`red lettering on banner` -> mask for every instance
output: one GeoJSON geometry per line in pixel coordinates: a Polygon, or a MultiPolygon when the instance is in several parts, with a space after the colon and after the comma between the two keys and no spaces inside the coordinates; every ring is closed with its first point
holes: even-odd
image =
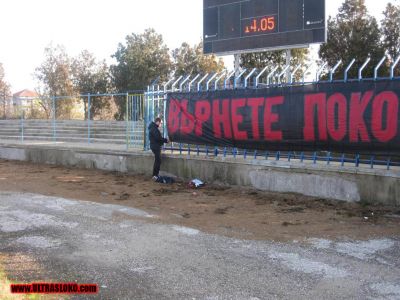
{"type": "Polygon", "coordinates": [[[207,100],[200,100],[196,102],[195,109],[195,120],[196,118],[195,127],[195,134],[198,136],[202,136],[203,132],[203,123],[208,121],[210,118],[211,110],[211,106],[209,101],[207,100]]]}
{"type": "Polygon", "coordinates": [[[364,116],[365,111],[373,95],[373,91],[366,91],[363,96],[359,93],[354,93],[351,95],[350,114],[350,122],[349,128],[350,142],[356,143],[360,141],[360,137],[362,142],[370,142],[368,131],[365,123],[364,116]]]}
{"type": "Polygon", "coordinates": [[[238,127],[240,123],[244,122],[243,121],[243,117],[242,115],[237,113],[238,109],[245,106],[246,104],[246,99],[242,98],[240,99],[233,99],[231,103],[233,104],[231,104],[232,112],[231,110],[232,118],[232,125],[234,138],[237,140],[247,140],[248,136],[246,131],[240,131],[238,127]]]}
{"type": "Polygon", "coordinates": [[[266,98],[265,102],[264,117],[264,134],[265,140],[274,141],[281,141],[282,139],[282,131],[274,131],[272,130],[272,126],[273,124],[278,122],[279,120],[279,116],[277,113],[273,113],[272,111],[272,107],[276,105],[280,105],[284,103],[284,98],[283,96],[280,96],[276,97],[266,98]]]}
{"type": "Polygon", "coordinates": [[[170,102],[169,106],[168,121],[168,130],[169,134],[173,134],[177,132],[179,128],[180,120],[179,115],[181,110],[180,107],[179,101],[175,99],[171,99],[170,102]]]}
{"type": "Polygon", "coordinates": [[[319,141],[326,141],[328,137],[327,136],[326,113],[326,93],[319,93],[317,94],[311,94],[305,96],[304,107],[304,128],[303,133],[305,141],[316,141],[315,133],[314,114],[314,110],[315,106],[317,107],[318,119],[318,125],[319,141]]]}
{"type": "Polygon", "coordinates": [[[387,142],[394,138],[397,134],[398,126],[399,100],[396,94],[390,91],[386,91],[381,93],[376,96],[373,103],[372,114],[372,132],[376,139],[382,142],[387,142]],[[386,120],[385,129],[383,128],[384,126],[383,121],[384,123],[383,116],[384,104],[386,104],[387,116],[386,120]]]}
{"type": "Polygon", "coordinates": [[[194,117],[188,111],[188,101],[189,100],[185,99],[181,101],[181,122],[180,129],[183,134],[191,134],[194,128],[194,117]]]}
{"type": "Polygon", "coordinates": [[[329,134],[333,140],[338,141],[342,141],[345,136],[347,132],[347,101],[344,95],[340,93],[337,93],[330,96],[327,102],[327,126],[329,134]],[[338,109],[338,117],[336,118],[336,106],[338,109]],[[337,129],[336,126],[336,121],[337,119],[337,129]]]}
{"type": "Polygon", "coordinates": [[[225,99],[221,101],[216,99],[217,100],[213,100],[213,124],[214,136],[217,138],[222,138],[221,125],[222,125],[224,133],[224,137],[230,139],[232,138],[232,133],[230,121],[229,110],[229,99],[225,99]],[[220,104],[222,101],[222,113],[220,110],[220,104]]]}
{"type": "Polygon", "coordinates": [[[249,98],[247,101],[247,105],[251,107],[252,125],[253,140],[258,140],[260,139],[259,124],[259,109],[264,103],[264,98],[249,98]]]}

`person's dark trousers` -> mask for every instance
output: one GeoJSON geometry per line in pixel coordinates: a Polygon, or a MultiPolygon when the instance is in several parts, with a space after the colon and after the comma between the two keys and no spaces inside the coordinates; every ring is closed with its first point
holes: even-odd
{"type": "Polygon", "coordinates": [[[161,164],[161,148],[157,147],[152,147],[151,149],[155,156],[154,164],[153,169],[153,176],[157,176],[158,178],[161,164]]]}

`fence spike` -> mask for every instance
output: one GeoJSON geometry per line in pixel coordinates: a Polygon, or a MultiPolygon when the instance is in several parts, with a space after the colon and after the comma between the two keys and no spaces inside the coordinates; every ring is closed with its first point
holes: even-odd
{"type": "Polygon", "coordinates": [[[197,74],[190,82],[188,86],[188,92],[192,91],[191,90],[191,87],[194,82],[200,77],[200,74],[197,74]]]}
{"type": "Polygon", "coordinates": [[[266,72],[269,66],[266,66],[256,77],[255,83],[255,87],[257,88],[259,84],[259,80],[262,75],[266,72]]]}
{"type": "Polygon", "coordinates": [[[320,77],[322,73],[322,72],[328,64],[326,61],[317,71],[316,74],[316,82],[319,82],[320,81],[320,77]]]}
{"type": "Polygon", "coordinates": [[[209,89],[209,85],[212,81],[213,80],[218,76],[218,73],[215,73],[215,75],[214,73],[206,83],[206,91],[210,90],[209,89]]]}
{"type": "Polygon", "coordinates": [[[395,72],[394,72],[397,65],[399,64],[400,60],[400,54],[396,59],[391,67],[391,76],[390,74],[391,79],[394,79],[394,76],[395,72]]]}
{"type": "MultiPolygon", "coordinates": [[[[168,85],[170,85],[175,79],[176,78],[171,78],[165,85],[164,83],[163,89],[164,87],[164,92],[166,93],[168,89],[168,85]]],[[[150,92],[150,88],[149,86],[148,92],[150,92]]]]}
{"type": "Polygon", "coordinates": [[[245,77],[244,86],[246,89],[248,86],[248,82],[250,78],[257,70],[257,68],[253,68],[253,70],[245,77]]]}
{"type": "Polygon", "coordinates": [[[267,78],[267,85],[270,85],[270,81],[273,76],[277,70],[278,70],[279,66],[277,66],[272,70],[271,71],[268,75],[267,78]]]}
{"type": "Polygon", "coordinates": [[[366,67],[370,61],[371,59],[371,57],[368,57],[364,63],[360,68],[358,72],[358,80],[360,80],[361,82],[362,78],[362,73],[363,71],[366,67]]]}
{"type": "Polygon", "coordinates": [[[387,58],[387,54],[385,54],[374,69],[374,80],[377,80],[378,78],[378,71],[379,69],[387,58]]]}
{"type": "Polygon", "coordinates": [[[353,59],[350,63],[345,70],[344,77],[344,82],[347,82],[348,80],[348,73],[351,68],[354,64],[356,60],[353,57],[353,59]]]}
{"type": "Polygon", "coordinates": [[[244,74],[247,70],[248,69],[244,69],[236,78],[235,76],[234,83],[234,88],[237,88],[238,81],[244,74]]]}
{"type": "Polygon", "coordinates": [[[218,77],[214,83],[214,89],[217,90],[218,88],[218,84],[221,79],[225,76],[227,75],[227,71],[223,71],[219,77],[218,77]]]}
{"type": "Polygon", "coordinates": [[[302,81],[304,81],[301,83],[305,84],[305,77],[307,74],[311,69],[314,65],[312,62],[303,73],[302,77],[302,81]]]}
{"type": "Polygon", "coordinates": [[[209,73],[208,73],[204,75],[197,84],[197,89],[198,93],[200,91],[202,82],[209,76],[209,73]]]}
{"type": "Polygon", "coordinates": [[[298,64],[295,68],[290,75],[290,82],[288,83],[292,84],[294,80],[295,75],[299,69],[300,69],[302,65],[300,64],[298,64]]]}
{"type": "Polygon", "coordinates": [[[175,91],[175,87],[183,77],[184,76],[180,76],[172,85],[171,88],[173,93],[175,91]]]}
{"type": "Polygon", "coordinates": [[[188,75],[180,84],[179,89],[181,93],[183,91],[183,87],[186,82],[190,79],[191,75],[188,75]]]}
{"type": "Polygon", "coordinates": [[[280,85],[281,81],[281,77],[286,74],[290,67],[290,65],[288,65],[281,71],[283,72],[279,73],[278,78],[278,82],[280,85]]]}
{"type": "Polygon", "coordinates": [[[330,82],[333,82],[333,76],[336,71],[342,63],[342,60],[338,60],[340,61],[330,70],[330,82]]]}
{"type": "Polygon", "coordinates": [[[232,77],[235,73],[235,71],[230,71],[232,72],[228,73],[226,78],[224,82],[224,89],[227,89],[227,84],[228,82],[232,77]]]}

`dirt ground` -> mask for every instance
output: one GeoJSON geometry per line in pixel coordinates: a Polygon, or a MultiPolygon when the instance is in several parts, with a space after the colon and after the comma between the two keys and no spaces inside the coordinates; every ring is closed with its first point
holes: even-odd
{"type": "Polygon", "coordinates": [[[199,229],[205,232],[218,234],[238,238],[260,240],[291,241],[295,240],[302,241],[309,238],[341,239],[345,238],[362,239],[396,236],[400,236],[400,208],[352,204],[308,197],[302,195],[270,193],[245,188],[216,186],[210,185],[200,189],[192,189],[184,182],[167,185],[156,183],[143,176],[106,172],[95,170],[73,169],[62,167],[0,160],[0,191],[16,191],[104,203],[116,204],[138,208],[155,215],[155,217],[146,221],[181,225],[199,229]]]}

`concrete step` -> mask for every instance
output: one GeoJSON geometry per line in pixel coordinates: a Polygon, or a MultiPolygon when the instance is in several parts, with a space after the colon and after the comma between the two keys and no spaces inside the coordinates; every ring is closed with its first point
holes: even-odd
{"type": "MultiPolygon", "coordinates": [[[[91,137],[101,138],[108,139],[125,139],[127,135],[121,134],[91,134],[91,137]]],[[[39,137],[53,137],[53,132],[39,133],[24,132],[24,136],[39,137]]],[[[87,138],[88,134],[62,134],[56,133],[56,137],[75,138],[87,138]]],[[[15,133],[17,134],[1,135],[0,134],[0,138],[6,136],[21,136],[21,133],[15,133]]]]}
{"type": "MultiPolygon", "coordinates": [[[[94,127],[99,126],[97,127],[111,128],[113,127],[118,128],[122,128],[126,127],[126,122],[111,123],[107,122],[91,121],[90,125],[94,127]]],[[[69,126],[82,127],[86,127],[88,123],[85,121],[75,122],[77,121],[57,121],[55,126],[64,126],[62,125],[69,126]]],[[[43,121],[39,122],[35,121],[24,120],[24,125],[35,126],[53,126],[53,121],[43,121]]],[[[15,120],[11,121],[10,120],[6,121],[0,121],[0,126],[20,126],[22,122],[19,120],[15,120]]],[[[140,126],[144,127],[144,122],[128,122],[130,127],[132,123],[136,126],[140,126]]]]}
{"type": "MultiPolygon", "coordinates": [[[[91,138],[91,142],[94,143],[112,144],[116,144],[121,145],[126,143],[126,139],[120,140],[116,139],[110,140],[112,139],[107,139],[91,138]]],[[[80,143],[87,143],[87,138],[67,138],[57,137],[56,141],[59,142],[80,143]]],[[[40,137],[24,136],[24,141],[39,141],[37,142],[46,141],[53,141],[55,140],[51,137],[40,137]]],[[[21,141],[21,137],[19,136],[9,136],[7,137],[1,137],[0,140],[10,140],[21,141]]]]}
{"type": "MultiPolygon", "coordinates": [[[[89,122],[94,123],[113,124],[123,124],[127,121],[104,120],[92,120],[89,122]]],[[[53,119],[24,119],[25,122],[30,122],[45,123],[49,123],[53,122],[53,119]]],[[[73,122],[78,123],[80,123],[87,122],[87,120],[76,120],[78,119],[67,120],[57,119],[56,122],[73,123],[73,122]]],[[[20,122],[22,118],[18,118],[16,119],[0,120],[0,123],[15,122],[20,122]]],[[[137,122],[144,122],[142,121],[134,121],[137,122]]]]}
{"type": "MultiPolygon", "coordinates": [[[[98,127],[94,126],[94,127],[90,126],[90,129],[93,130],[109,132],[124,132],[126,131],[126,127],[98,127]]],[[[88,127],[87,126],[83,127],[67,126],[56,126],[54,127],[58,130],[66,130],[87,131],[88,127]]],[[[53,130],[53,126],[31,126],[24,124],[23,128],[25,129],[38,130],[36,131],[47,130],[53,130]]],[[[19,130],[23,127],[21,126],[1,126],[0,124],[0,130],[19,130]]],[[[144,128],[140,126],[137,126],[133,127],[129,127],[127,128],[132,128],[135,130],[144,130],[144,128]]]]}

